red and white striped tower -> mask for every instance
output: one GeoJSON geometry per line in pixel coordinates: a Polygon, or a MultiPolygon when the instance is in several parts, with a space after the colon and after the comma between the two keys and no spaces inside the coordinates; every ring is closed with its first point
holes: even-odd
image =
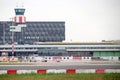
{"type": "Polygon", "coordinates": [[[24,15],[25,9],[23,8],[15,8],[14,11],[15,9],[15,14],[16,14],[14,18],[14,23],[18,24],[22,24],[26,23],[26,17],[24,15]]]}
{"type": "MultiPolygon", "coordinates": [[[[23,8],[16,8],[14,9],[15,11],[15,18],[14,16],[13,21],[15,25],[15,27],[21,27],[20,28],[23,26],[17,26],[20,24],[25,24],[26,22],[26,17],[24,15],[25,9],[23,8]]],[[[14,32],[16,32],[18,31],[17,28],[16,29],[16,31],[13,31],[12,34],[12,60],[14,60],[14,32]]],[[[13,25],[12,24],[12,26],[13,26],[13,25]]]]}
{"type": "Polygon", "coordinates": [[[26,17],[23,15],[16,15],[14,18],[14,23],[16,23],[21,24],[26,22],[26,17]]]}

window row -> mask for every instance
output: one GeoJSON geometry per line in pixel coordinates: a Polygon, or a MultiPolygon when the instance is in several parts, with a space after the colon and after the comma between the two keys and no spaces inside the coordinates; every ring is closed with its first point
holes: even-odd
{"type": "Polygon", "coordinates": [[[57,27],[55,26],[60,27],[64,27],[65,26],[63,22],[63,24],[61,23],[56,23],[58,24],[52,23],[54,24],[50,23],[30,23],[26,25],[29,26],[34,26],[34,27],[38,26],[45,27],[45,26],[52,27],[57,27]]]}
{"type": "Polygon", "coordinates": [[[47,36],[43,37],[42,35],[42,37],[36,36],[27,36],[23,38],[26,39],[38,39],[45,40],[43,39],[47,40],[58,39],[64,39],[64,37],[60,36],[55,36],[51,37],[47,36]]]}

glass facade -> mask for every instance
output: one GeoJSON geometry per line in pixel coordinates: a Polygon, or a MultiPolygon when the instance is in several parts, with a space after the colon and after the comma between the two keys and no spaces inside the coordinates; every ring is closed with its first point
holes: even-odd
{"type": "MultiPolygon", "coordinates": [[[[14,42],[20,44],[33,44],[35,42],[63,42],[61,41],[65,40],[65,22],[26,22],[27,27],[22,27],[22,31],[20,32],[14,32],[14,42]]],[[[5,22],[0,22],[0,31],[1,29],[0,34],[0,42],[1,40],[0,44],[3,44],[3,36],[5,37],[5,41],[6,43],[11,44],[12,40],[11,41],[12,32],[10,32],[9,26],[13,25],[12,24],[12,22],[8,22],[4,23],[5,22]],[[5,36],[3,34],[3,32],[5,32],[5,36]],[[3,29],[4,26],[4,31],[3,29]]]]}
{"type": "Polygon", "coordinates": [[[18,15],[24,15],[25,9],[21,9],[17,8],[16,10],[15,8],[15,14],[18,15]]]}
{"type": "Polygon", "coordinates": [[[101,51],[97,52],[95,51],[93,54],[94,57],[103,57],[116,56],[120,56],[120,52],[116,51],[110,51],[112,52],[108,51],[104,52],[106,51],[99,52],[101,51]]]}
{"type": "MultiPolygon", "coordinates": [[[[46,42],[42,42],[42,44],[36,45],[14,45],[14,55],[17,56],[30,56],[36,54],[39,56],[76,56],[91,57],[120,57],[120,45],[116,44],[118,45],[81,45],[81,42],[78,46],[78,44],[71,45],[71,43],[69,44],[65,44],[62,42],[61,42],[62,44],[59,43],[53,44],[46,42]]],[[[9,56],[12,56],[12,45],[0,45],[0,56],[2,55],[2,51],[5,49],[9,56]]],[[[53,41],[52,43],[54,43],[53,41]]]]}

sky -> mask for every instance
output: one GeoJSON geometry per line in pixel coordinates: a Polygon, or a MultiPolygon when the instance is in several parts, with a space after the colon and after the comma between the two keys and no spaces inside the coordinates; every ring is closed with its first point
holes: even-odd
{"type": "Polygon", "coordinates": [[[28,21],[65,21],[65,41],[70,42],[68,41],[77,42],[98,42],[102,40],[120,40],[120,0],[0,0],[0,21],[10,21],[10,18],[15,16],[14,8],[16,8],[16,6],[24,6],[25,10],[26,8],[25,14],[27,22],[28,21]]]}

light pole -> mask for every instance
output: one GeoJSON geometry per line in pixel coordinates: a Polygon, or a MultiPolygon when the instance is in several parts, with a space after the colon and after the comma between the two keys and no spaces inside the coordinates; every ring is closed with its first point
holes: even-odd
{"type": "MultiPolygon", "coordinates": [[[[14,59],[14,31],[12,31],[12,59],[14,59]]],[[[11,26],[13,26],[13,18],[9,18],[11,19],[11,26]]]]}

